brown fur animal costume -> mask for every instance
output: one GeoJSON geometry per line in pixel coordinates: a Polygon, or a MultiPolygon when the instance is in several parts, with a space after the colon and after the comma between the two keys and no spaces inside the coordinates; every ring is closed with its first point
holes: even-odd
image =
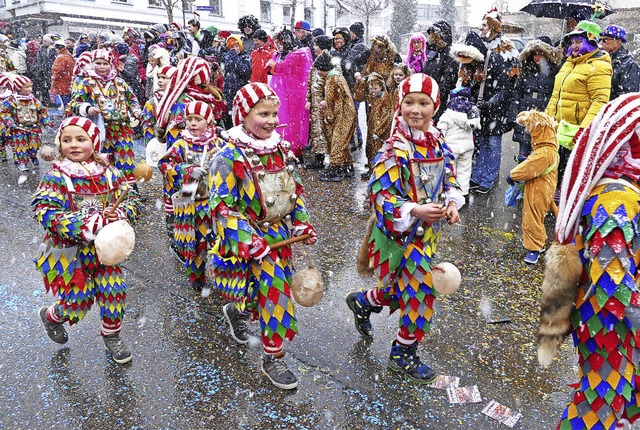
{"type": "Polygon", "coordinates": [[[546,214],[553,204],[553,195],[557,185],[558,161],[558,145],[555,130],[555,123],[552,118],[541,112],[533,110],[520,113],[517,118],[517,122],[525,127],[530,132],[533,152],[522,162],[511,170],[510,176],[513,181],[525,181],[522,223],[524,246],[528,251],[539,251],[543,249],[547,238],[544,220],[546,214]]]}

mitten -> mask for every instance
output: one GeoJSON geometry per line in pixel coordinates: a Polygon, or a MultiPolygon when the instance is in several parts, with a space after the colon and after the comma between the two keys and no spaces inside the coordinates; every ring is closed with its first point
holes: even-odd
{"type": "Polygon", "coordinates": [[[261,260],[270,253],[271,249],[268,244],[264,238],[257,235],[253,235],[252,238],[251,247],[249,251],[250,257],[256,260],[261,260]]]}

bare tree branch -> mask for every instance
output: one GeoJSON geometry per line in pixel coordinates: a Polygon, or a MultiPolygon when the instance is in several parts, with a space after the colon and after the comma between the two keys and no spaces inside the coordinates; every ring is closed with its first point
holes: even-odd
{"type": "Polygon", "coordinates": [[[388,0],[349,0],[344,3],[350,7],[353,13],[358,16],[362,16],[365,21],[366,39],[369,40],[369,30],[371,18],[377,16],[388,6],[389,2],[388,0]]]}

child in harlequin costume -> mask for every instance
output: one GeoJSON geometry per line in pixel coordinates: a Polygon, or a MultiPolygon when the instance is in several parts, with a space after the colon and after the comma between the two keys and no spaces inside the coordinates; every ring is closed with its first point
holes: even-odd
{"type": "Polygon", "coordinates": [[[14,95],[5,100],[4,107],[6,125],[9,131],[12,148],[15,148],[15,157],[18,162],[18,170],[23,171],[29,170],[29,160],[35,166],[40,165],[37,157],[42,141],[42,127],[51,126],[47,110],[33,94],[33,84],[29,78],[19,75],[13,80],[14,95]]]}
{"type": "Polygon", "coordinates": [[[206,284],[205,268],[207,257],[207,246],[210,241],[211,219],[209,208],[209,166],[213,157],[225,142],[220,138],[214,125],[214,114],[212,108],[205,103],[197,101],[188,103],[185,111],[187,128],[181,132],[181,138],[172,145],[164,156],[159,160],[158,165],[165,178],[166,185],[171,189],[174,214],[174,240],[172,244],[173,250],[181,256],[192,286],[199,293],[206,284]]]}
{"type": "Polygon", "coordinates": [[[97,235],[104,226],[119,220],[125,220],[133,224],[138,214],[138,204],[122,173],[108,164],[99,153],[100,143],[100,131],[90,120],[80,117],[70,117],[63,121],[56,136],[56,142],[61,155],[52,165],[52,169],[44,176],[33,198],[32,205],[36,218],[45,229],[46,234],[35,259],[36,268],[42,273],[46,290],[58,297],[56,303],[41,308],[39,314],[49,337],[55,342],[63,344],[69,340],[63,323],[72,325],[81,321],[94,303],[98,302],[102,322],[101,331],[105,345],[117,363],[125,363],[131,360],[131,355],[120,337],[126,302],[127,289],[122,270],[118,265],[107,266],[100,263],[94,243],[97,235]],[[127,193],[120,204],[111,212],[116,200],[120,198],[122,193],[127,193]]]}
{"type": "Polygon", "coordinates": [[[156,137],[162,141],[166,141],[168,148],[179,139],[180,131],[186,127],[184,112],[188,103],[192,101],[202,101],[212,106],[217,101],[221,99],[221,94],[210,85],[211,67],[207,61],[198,57],[189,57],[179,62],[175,73],[172,77],[161,99],[156,106],[157,120],[156,137]]]}
{"type": "Polygon", "coordinates": [[[545,275],[542,287],[541,321],[538,339],[538,359],[546,367],[558,351],[566,335],[571,331],[578,354],[579,380],[558,425],[557,429],[615,429],[640,418],[640,371],[638,362],[640,343],[640,293],[637,286],[640,258],[639,207],[640,193],[640,93],[632,93],[613,100],[602,108],[587,128],[578,133],[562,182],[560,204],[555,229],[557,242],[547,251],[545,275]]]}
{"type": "Polygon", "coordinates": [[[92,118],[104,135],[102,152],[107,154],[110,163],[124,174],[130,184],[135,185],[136,181],[133,171],[135,167],[133,147],[133,129],[130,124],[130,117],[141,118],[141,107],[133,92],[123,79],[118,76],[113,50],[102,48],[92,52],[93,69],[85,71],[89,75],[73,88],[70,105],[72,110],[75,115],[92,118]]]}
{"type": "Polygon", "coordinates": [[[354,315],[356,328],[363,338],[372,340],[371,312],[380,313],[385,305],[392,311],[399,310],[399,328],[388,359],[388,367],[407,376],[414,382],[428,383],[435,379],[436,373],[417,356],[418,344],[429,331],[436,292],[433,288],[432,267],[437,242],[443,222],[454,223],[459,220],[457,208],[464,204],[464,199],[455,182],[451,164],[453,156],[437,130],[431,124],[432,116],[440,104],[438,85],[429,75],[415,74],[400,83],[393,132],[373,161],[373,170],[369,185],[370,201],[374,211],[374,221],[368,247],[369,261],[379,279],[378,287],[364,292],[348,294],[346,303],[354,315]]]}
{"type": "MultiPolygon", "coordinates": [[[[9,99],[12,95],[12,84],[7,75],[0,74],[0,161],[6,162],[7,160],[6,147],[8,143],[10,147],[14,143],[10,138],[10,129],[6,126],[7,116],[7,112],[4,108],[5,101],[9,99]]],[[[14,147],[12,147],[12,151],[16,164],[17,160],[14,147]]]]}
{"type": "Polygon", "coordinates": [[[318,240],[301,197],[303,188],[295,166],[295,158],[288,145],[275,131],[278,121],[279,99],[268,85],[261,83],[250,83],[241,88],[235,96],[233,106],[233,119],[236,126],[228,131],[229,142],[214,159],[210,169],[211,175],[210,209],[214,222],[214,244],[211,251],[214,286],[231,302],[222,308],[234,339],[244,345],[250,340],[245,328],[249,318],[259,319],[264,353],[261,369],[274,385],[283,389],[294,389],[297,385],[298,379],[288,368],[284,360],[283,343],[285,339],[292,340],[297,332],[297,322],[291,297],[290,282],[293,269],[291,245],[271,250],[270,245],[296,235],[311,234],[303,243],[312,244],[318,240]]]}
{"type": "MultiPolygon", "coordinates": [[[[209,63],[200,57],[190,57],[179,62],[175,73],[172,77],[162,97],[156,106],[156,123],[155,136],[162,142],[166,141],[168,149],[180,138],[180,133],[186,126],[185,108],[190,101],[201,101],[213,106],[214,102],[222,99],[220,93],[209,85],[211,70],[209,63]]],[[[165,207],[165,219],[168,230],[173,225],[172,190],[165,179],[163,191],[163,196],[165,207]]]]}
{"type": "Polygon", "coordinates": [[[154,137],[156,124],[156,112],[158,104],[162,98],[172,77],[178,69],[172,66],[164,66],[157,69],[156,76],[157,86],[154,90],[152,95],[146,103],[142,111],[143,133],[145,145],[154,137]]]}

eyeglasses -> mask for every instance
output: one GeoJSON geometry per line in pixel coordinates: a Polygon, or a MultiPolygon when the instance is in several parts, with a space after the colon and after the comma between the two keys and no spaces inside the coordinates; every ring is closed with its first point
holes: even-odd
{"type": "Polygon", "coordinates": [[[608,42],[614,40],[613,38],[608,38],[604,37],[606,38],[601,38],[600,37],[599,42],[602,43],[608,42]]]}

